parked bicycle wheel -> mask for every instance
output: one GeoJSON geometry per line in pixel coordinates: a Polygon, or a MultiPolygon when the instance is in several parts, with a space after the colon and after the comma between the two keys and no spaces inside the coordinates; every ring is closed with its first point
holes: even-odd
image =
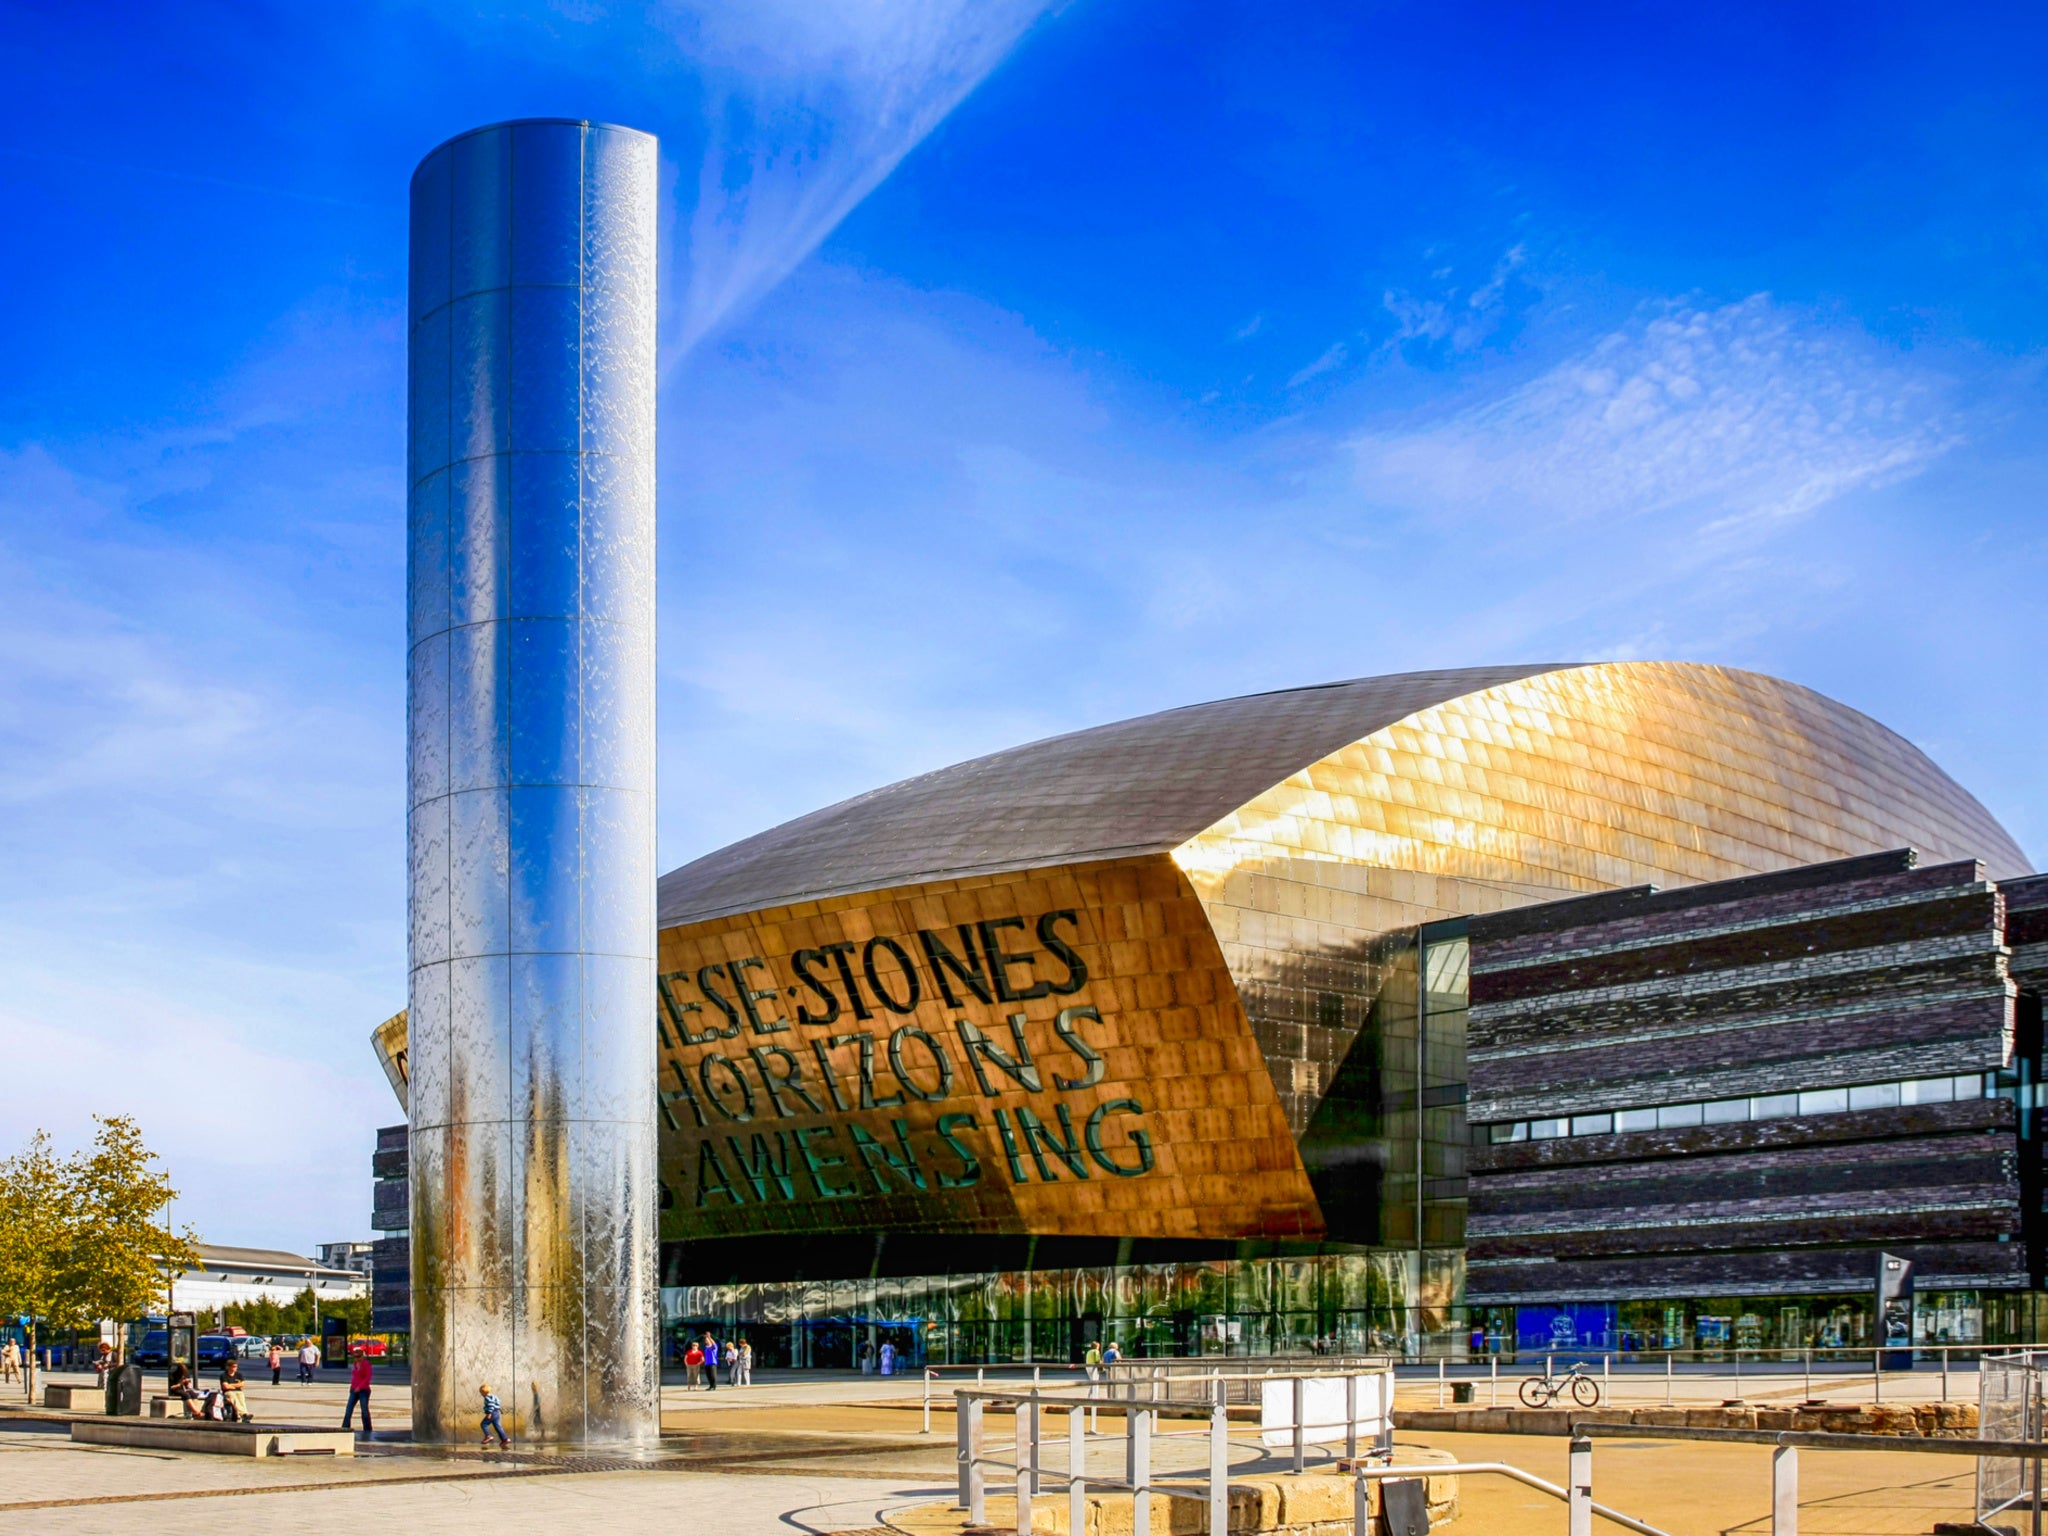
{"type": "Polygon", "coordinates": [[[1532,1408],[1546,1406],[1551,1398],[1552,1394],[1547,1381],[1542,1378],[1531,1377],[1523,1380],[1519,1389],[1519,1395],[1523,1404],[1532,1408]]]}
{"type": "Polygon", "coordinates": [[[1572,1396],[1580,1406],[1591,1407],[1598,1405],[1600,1394],[1599,1383],[1590,1377],[1578,1376],[1572,1381],[1572,1396]]]}

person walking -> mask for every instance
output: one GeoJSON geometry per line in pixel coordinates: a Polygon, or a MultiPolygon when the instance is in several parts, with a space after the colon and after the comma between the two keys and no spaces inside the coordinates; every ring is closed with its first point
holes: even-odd
{"type": "Polygon", "coordinates": [[[281,1375],[285,1351],[281,1343],[274,1339],[268,1344],[267,1361],[271,1374],[271,1382],[274,1387],[281,1384],[281,1375]]]}
{"type": "Polygon", "coordinates": [[[501,1401],[485,1383],[480,1387],[482,1398],[482,1416],[481,1427],[483,1432],[482,1445],[489,1448],[494,1432],[500,1449],[509,1448],[509,1440],[503,1427],[501,1417],[501,1401]]]}
{"type": "Polygon", "coordinates": [[[348,1399],[342,1427],[349,1430],[359,1401],[362,1408],[363,1425],[362,1433],[367,1436],[373,1434],[370,1403],[372,1376],[371,1362],[367,1355],[357,1352],[350,1370],[348,1399]]]}
{"type": "Polygon", "coordinates": [[[9,1381],[17,1381],[21,1380],[22,1353],[16,1341],[10,1337],[0,1349],[0,1382],[9,1381]]]}
{"type": "Polygon", "coordinates": [[[695,1390],[700,1386],[700,1376],[704,1359],[702,1349],[696,1341],[692,1339],[684,1356],[684,1361],[686,1368],[688,1389],[695,1390]]]}
{"type": "Polygon", "coordinates": [[[893,1377],[896,1355],[896,1350],[893,1342],[884,1341],[880,1347],[879,1356],[879,1374],[883,1377],[893,1377]]]}
{"type": "Polygon", "coordinates": [[[310,1338],[303,1340],[297,1354],[299,1369],[298,1381],[302,1384],[311,1384],[315,1378],[315,1369],[319,1363],[320,1356],[318,1345],[310,1338]]]}
{"type": "Polygon", "coordinates": [[[717,1372],[719,1360],[719,1347],[713,1335],[708,1330],[703,1336],[701,1347],[704,1367],[703,1374],[707,1390],[715,1391],[717,1384],[717,1372]]]}
{"type": "Polygon", "coordinates": [[[1098,1340],[1091,1340],[1085,1350],[1083,1363],[1088,1381],[1092,1384],[1099,1382],[1104,1356],[1098,1340]]]}

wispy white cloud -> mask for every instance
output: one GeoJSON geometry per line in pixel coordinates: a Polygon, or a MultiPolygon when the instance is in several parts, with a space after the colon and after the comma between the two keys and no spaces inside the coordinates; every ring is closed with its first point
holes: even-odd
{"type": "Polygon", "coordinates": [[[687,273],[669,358],[678,359],[728,316],[741,312],[780,282],[1000,63],[1034,21],[1056,6],[1057,0],[730,0],[726,3],[677,6],[701,52],[708,88],[708,139],[688,228],[687,273]]]}
{"type": "Polygon", "coordinates": [[[1702,532],[1725,533],[1758,521],[1796,517],[1852,490],[1883,486],[1922,469],[1959,440],[1960,418],[1933,377],[1886,357],[1860,331],[1826,326],[1759,295],[1718,309],[1678,308],[1606,337],[1520,386],[1437,419],[1365,431],[1352,440],[1357,486],[1375,501],[1460,518],[1490,512],[1546,522],[1646,516],[1688,507],[1702,532]]]}
{"type": "Polygon", "coordinates": [[[1340,341],[1334,343],[1315,359],[1292,374],[1287,381],[1287,388],[1294,389],[1316,377],[1340,367],[1348,358],[1348,348],[1340,341]]]}
{"type": "Polygon", "coordinates": [[[1494,264],[1487,280],[1468,292],[1452,280],[1457,268],[1448,266],[1431,270],[1431,280],[1440,285],[1432,297],[1393,287],[1384,291],[1381,305],[1394,322],[1394,329],[1381,344],[1382,352],[1404,352],[1414,343],[1425,348],[1446,347],[1453,353],[1471,353],[1497,337],[1510,314],[1510,286],[1527,261],[1527,246],[1518,243],[1501,254],[1494,264]]]}

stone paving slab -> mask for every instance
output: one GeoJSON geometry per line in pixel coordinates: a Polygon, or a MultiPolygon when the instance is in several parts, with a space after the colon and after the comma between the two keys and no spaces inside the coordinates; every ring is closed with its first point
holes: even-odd
{"type": "Polygon", "coordinates": [[[0,1503],[9,1536],[218,1536],[223,1520],[261,1519],[294,1530],[401,1530],[412,1536],[473,1536],[477,1531],[682,1529],[728,1536],[790,1536],[790,1532],[874,1533],[890,1509],[929,1500],[940,1491],[929,1483],[819,1479],[791,1475],[735,1477],[692,1472],[657,1476],[638,1471],[581,1475],[507,1475],[311,1487],[262,1500],[260,1510],[242,1501],[208,1497],[26,1509],[0,1503]]]}

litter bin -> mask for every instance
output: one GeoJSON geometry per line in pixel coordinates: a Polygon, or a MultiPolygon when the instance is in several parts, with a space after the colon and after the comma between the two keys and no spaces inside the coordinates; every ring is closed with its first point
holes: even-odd
{"type": "Polygon", "coordinates": [[[109,1416],[139,1416],[142,1410],[142,1368],[139,1363],[129,1361],[110,1370],[107,1375],[105,1389],[105,1413],[109,1416]]]}
{"type": "Polygon", "coordinates": [[[1452,1404],[1471,1404],[1474,1400],[1474,1383],[1469,1381],[1460,1381],[1452,1383],[1452,1404]]]}

